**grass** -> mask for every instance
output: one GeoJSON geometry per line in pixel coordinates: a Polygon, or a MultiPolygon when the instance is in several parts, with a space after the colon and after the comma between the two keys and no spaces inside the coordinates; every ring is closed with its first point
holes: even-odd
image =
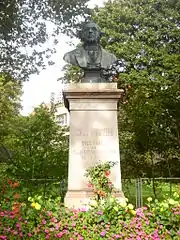
{"type": "Polygon", "coordinates": [[[132,204],[136,205],[138,199],[140,200],[142,205],[146,203],[148,197],[156,198],[156,199],[160,200],[160,201],[172,196],[174,192],[176,192],[180,194],[180,179],[175,180],[171,179],[172,180],[159,179],[155,180],[154,185],[154,189],[153,187],[153,183],[152,179],[141,179],[141,182],[138,183],[136,179],[131,180],[129,179],[125,179],[123,180],[122,181],[122,187],[124,194],[129,200],[129,202],[134,203],[132,204]]]}

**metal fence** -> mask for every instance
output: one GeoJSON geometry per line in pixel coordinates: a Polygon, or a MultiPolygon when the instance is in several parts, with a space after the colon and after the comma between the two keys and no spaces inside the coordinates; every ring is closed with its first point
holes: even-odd
{"type": "MultiPolygon", "coordinates": [[[[146,202],[148,197],[157,198],[155,199],[162,200],[166,199],[172,196],[174,192],[180,193],[180,178],[140,178],[138,179],[122,179],[122,189],[125,197],[129,199],[129,202],[134,204],[137,208],[143,206],[146,202]]],[[[67,191],[67,181],[63,181],[58,179],[30,179],[28,180],[19,180],[21,191],[26,199],[30,196],[41,195],[47,199],[50,197],[55,197],[60,196],[63,203],[64,197],[67,191]]]]}
{"type": "Polygon", "coordinates": [[[127,197],[131,203],[132,203],[137,207],[135,208],[141,207],[147,202],[147,198],[150,197],[155,198],[159,200],[164,200],[172,196],[174,192],[178,192],[180,195],[180,178],[141,178],[137,179],[123,179],[122,182],[122,186],[125,197],[127,197]]]}
{"type": "MultiPolygon", "coordinates": [[[[30,196],[32,197],[36,195],[40,196],[44,196],[43,197],[46,202],[46,199],[58,197],[62,197],[61,198],[62,203],[67,190],[67,181],[63,181],[58,179],[19,179],[15,181],[18,182],[18,188],[14,188],[16,189],[10,187],[14,192],[21,193],[21,196],[23,196],[23,200],[26,201],[30,196]]],[[[0,179],[0,189],[2,188],[3,190],[3,186],[6,185],[6,190],[8,185],[10,186],[10,184],[4,182],[3,179],[0,179]]],[[[1,198],[1,193],[0,196],[1,198]]]]}
{"type": "Polygon", "coordinates": [[[67,181],[63,180],[55,179],[29,179],[31,180],[27,180],[21,181],[22,191],[23,189],[25,193],[26,191],[27,196],[33,195],[34,194],[41,195],[46,198],[60,196],[62,201],[63,202],[67,189],[67,181]]]}

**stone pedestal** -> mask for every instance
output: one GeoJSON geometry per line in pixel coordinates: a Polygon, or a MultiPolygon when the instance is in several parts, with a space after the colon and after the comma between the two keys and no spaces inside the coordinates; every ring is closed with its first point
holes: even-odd
{"type": "Polygon", "coordinates": [[[125,198],[122,192],[121,183],[120,161],[117,116],[117,104],[124,90],[117,89],[116,83],[81,83],[79,84],[70,84],[66,90],[64,90],[64,97],[65,103],[70,112],[70,133],[69,158],[68,181],[68,191],[65,198],[65,206],[78,208],[83,206],[93,194],[88,187],[88,181],[84,175],[87,168],[94,166],[97,163],[109,161],[118,162],[111,171],[111,179],[117,191],[117,198],[125,198]]]}

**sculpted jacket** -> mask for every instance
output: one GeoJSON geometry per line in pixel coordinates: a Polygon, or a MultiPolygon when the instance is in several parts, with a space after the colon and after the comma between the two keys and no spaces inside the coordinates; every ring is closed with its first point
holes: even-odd
{"type": "MultiPolygon", "coordinates": [[[[83,48],[85,47],[81,46],[74,50],[65,54],[63,58],[64,60],[65,61],[73,65],[78,66],[82,68],[87,68],[88,64],[87,55],[87,51],[83,48]]],[[[100,63],[100,67],[101,69],[105,69],[114,62],[116,61],[116,56],[111,53],[105,50],[101,47],[100,46],[101,52],[99,61],[100,63]]]]}

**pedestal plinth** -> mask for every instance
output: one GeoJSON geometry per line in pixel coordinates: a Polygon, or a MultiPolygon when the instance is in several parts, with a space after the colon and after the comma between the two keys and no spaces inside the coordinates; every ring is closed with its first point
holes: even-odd
{"type": "Polygon", "coordinates": [[[79,84],[70,84],[63,94],[66,106],[70,112],[70,127],[69,156],[68,179],[68,190],[65,199],[65,206],[78,208],[83,206],[84,204],[93,194],[88,187],[88,181],[84,175],[86,170],[96,164],[101,162],[112,161],[118,163],[111,169],[111,179],[116,189],[118,198],[124,198],[122,191],[121,183],[120,160],[117,117],[117,104],[123,93],[123,90],[117,88],[116,83],[81,83],[79,84]]]}

